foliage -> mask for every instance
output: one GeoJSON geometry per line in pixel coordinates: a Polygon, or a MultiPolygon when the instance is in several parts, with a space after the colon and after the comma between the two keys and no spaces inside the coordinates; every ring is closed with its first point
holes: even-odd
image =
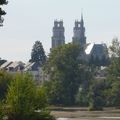
{"type": "MultiPolygon", "coordinates": [[[[5,0],[0,0],[0,5],[6,5],[8,2],[5,0]]],[[[0,8],[0,16],[3,15],[4,15],[7,13],[3,10],[2,10],[1,6],[0,8]]]]}
{"type": "Polygon", "coordinates": [[[81,106],[88,106],[89,102],[89,94],[88,96],[89,92],[89,88],[91,85],[91,80],[95,78],[94,77],[96,73],[96,66],[92,65],[85,64],[84,66],[84,64],[82,65],[83,69],[81,69],[80,73],[82,74],[81,78],[82,80],[81,85],[80,85],[77,93],[75,98],[76,100],[76,104],[80,105],[81,106]]]}
{"type": "Polygon", "coordinates": [[[44,87],[39,87],[36,89],[36,93],[35,100],[36,100],[35,105],[35,109],[42,109],[43,107],[43,109],[47,107],[48,106],[47,102],[48,103],[47,99],[46,90],[44,87]]]}
{"type": "Polygon", "coordinates": [[[2,120],[4,116],[3,108],[3,104],[4,103],[0,102],[0,120],[2,120]]]}
{"type": "Polygon", "coordinates": [[[6,72],[4,71],[0,71],[0,100],[4,99],[8,88],[8,84],[9,85],[12,78],[12,76],[6,72]]]}
{"type": "Polygon", "coordinates": [[[34,109],[34,98],[33,94],[34,95],[36,91],[35,90],[35,86],[33,80],[32,82],[32,77],[31,79],[28,75],[24,76],[24,75],[22,76],[18,74],[15,78],[15,80],[13,80],[9,88],[7,96],[7,101],[6,101],[8,106],[10,106],[10,112],[18,114],[24,114],[26,112],[28,113],[33,111],[34,109]]]}
{"type": "Polygon", "coordinates": [[[120,77],[120,41],[116,38],[114,38],[112,42],[112,45],[109,47],[110,51],[111,59],[111,63],[108,68],[108,78],[111,79],[112,78],[116,78],[120,77]]]}
{"type": "Polygon", "coordinates": [[[44,68],[45,72],[49,75],[50,82],[49,80],[46,84],[48,93],[48,97],[51,104],[58,104],[67,105],[71,105],[75,104],[75,97],[78,91],[81,82],[82,83],[84,80],[84,83],[87,83],[90,75],[88,71],[89,71],[88,67],[85,66],[82,61],[78,59],[80,54],[80,52],[81,50],[79,45],[71,44],[65,44],[67,45],[60,46],[52,50],[46,63],[44,68]]]}
{"type": "Polygon", "coordinates": [[[114,38],[112,41],[112,44],[109,48],[111,56],[112,57],[116,58],[114,57],[120,57],[120,40],[119,42],[118,38],[114,38]]]}
{"type": "MultiPolygon", "coordinates": [[[[43,111],[39,113],[39,112],[34,113],[29,116],[28,120],[55,120],[55,119],[52,115],[51,116],[49,111],[48,111],[43,111]]],[[[26,119],[25,118],[25,120],[26,120],[26,119]]]]}
{"type": "Polygon", "coordinates": [[[105,101],[106,103],[105,99],[106,95],[105,97],[104,90],[106,89],[107,85],[105,80],[97,79],[96,81],[95,79],[90,87],[89,96],[89,110],[102,110],[105,105],[105,101]]]}
{"type": "Polygon", "coordinates": [[[34,45],[33,44],[33,48],[31,54],[31,58],[30,62],[35,62],[39,64],[41,66],[45,63],[46,59],[46,56],[41,42],[40,41],[36,41],[34,45]]]}
{"type": "Polygon", "coordinates": [[[50,80],[48,84],[51,84],[47,86],[48,88],[48,93],[50,100],[52,104],[72,104],[72,103],[74,100],[74,95],[75,95],[79,85],[80,81],[78,71],[79,73],[78,62],[78,58],[77,60],[79,53],[80,49],[79,46],[70,44],[65,44],[67,45],[61,46],[52,50],[50,54],[47,62],[45,66],[45,71],[48,75],[49,73],[50,80]]]}
{"type": "MultiPolygon", "coordinates": [[[[7,96],[6,97],[6,103],[7,109],[5,114],[8,116],[8,120],[42,120],[47,120],[46,117],[48,118],[52,118],[49,113],[49,112],[46,111],[46,107],[47,103],[46,97],[44,91],[45,90],[41,88],[37,88],[35,85],[35,83],[32,78],[31,75],[27,74],[17,74],[15,77],[15,78],[11,83],[9,87],[7,96]],[[37,110],[40,110],[40,112],[35,111],[37,110]]],[[[51,120],[53,119],[48,119],[51,120]]]]}
{"type": "Polygon", "coordinates": [[[76,96],[76,104],[80,106],[84,107],[88,106],[89,101],[88,92],[90,92],[86,89],[82,89],[84,88],[80,87],[76,96]]]}
{"type": "Polygon", "coordinates": [[[108,104],[108,105],[113,106],[118,106],[119,108],[120,104],[120,101],[119,103],[120,99],[120,91],[119,93],[120,89],[120,41],[116,38],[114,38],[112,42],[112,45],[110,47],[111,59],[111,63],[108,68],[108,74],[107,79],[109,82],[110,83],[109,88],[106,92],[108,93],[107,95],[107,99],[111,100],[110,101],[108,104]]]}
{"type": "MultiPolygon", "coordinates": [[[[0,26],[4,26],[2,24],[4,20],[1,16],[6,14],[7,13],[3,10],[2,9],[0,6],[0,26]]],[[[0,5],[5,5],[9,2],[5,0],[0,0],[0,5]]]]}
{"type": "Polygon", "coordinates": [[[116,108],[120,108],[120,79],[117,79],[116,81],[112,83],[111,95],[112,101],[111,101],[113,106],[118,107],[116,108]]]}

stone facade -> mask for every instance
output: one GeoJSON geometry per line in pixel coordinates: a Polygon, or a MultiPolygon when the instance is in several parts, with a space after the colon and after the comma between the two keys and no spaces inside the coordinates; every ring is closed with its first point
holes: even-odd
{"type": "MultiPolygon", "coordinates": [[[[84,24],[83,15],[81,15],[81,20],[79,21],[75,21],[75,25],[73,29],[73,33],[72,42],[74,44],[78,44],[82,48],[82,52],[80,54],[79,59],[81,59],[88,62],[92,61],[95,62],[99,61],[100,65],[102,65],[102,62],[109,59],[108,52],[108,50],[106,44],[100,44],[88,43],[86,42],[85,29],[84,24]]],[[[63,21],[56,21],[58,20],[54,21],[53,33],[52,40],[52,48],[54,48],[61,45],[65,44],[64,30],[65,32],[63,25],[63,21]]]]}
{"type": "Polygon", "coordinates": [[[85,30],[83,18],[83,16],[81,16],[81,21],[75,21],[75,26],[73,30],[73,35],[72,42],[76,44],[78,44],[82,47],[83,47],[87,44],[86,43],[85,30]]]}
{"type": "Polygon", "coordinates": [[[54,48],[60,45],[66,44],[65,43],[65,38],[64,34],[65,30],[63,25],[63,21],[62,20],[60,21],[55,20],[54,23],[53,31],[52,42],[52,48],[54,48]]]}

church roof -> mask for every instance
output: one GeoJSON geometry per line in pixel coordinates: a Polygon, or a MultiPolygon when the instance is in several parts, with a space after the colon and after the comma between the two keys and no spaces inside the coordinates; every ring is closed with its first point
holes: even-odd
{"type": "Polygon", "coordinates": [[[104,53],[107,48],[106,44],[100,44],[91,43],[87,44],[85,51],[86,55],[88,55],[92,53],[97,54],[99,54],[104,53]]]}
{"type": "Polygon", "coordinates": [[[85,52],[87,55],[91,53],[92,49],[93,49],[94,43],[89,43],[86,48],[85,51],[85,52]]]}

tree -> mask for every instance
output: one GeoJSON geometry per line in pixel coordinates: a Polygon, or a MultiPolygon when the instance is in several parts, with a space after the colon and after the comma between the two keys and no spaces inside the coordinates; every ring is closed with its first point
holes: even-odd
{"type": "Polygon", "coordinates": [[[76,94],[80,81],[78,76],[79,76],[78,72],[79,70],[78,63],[78,59],[77,59],[79,55],[80,51],[80,50],[79,46],[70,44],[66,44],[66,45],[61,46],[52,50],[50,54],[47,62],[45,66],[45,71],[48,75],[49,74],[50,79],[50,83],[47,84],[50,84],[48,91],[48,93],[50,100],[52,104],[73,104],[75,98],[74,95],[76,94]]]}
{"type": "Polygon", "coordinates": [[[114,38],[112,41],[112,44],[109,48],[110,54],[112,58],[120,57],[120,40],[119,42],[118,38],[114,38]]]}
{"type": "Polygon", "coordinates": [[[102,110],[103,108],[106,104],[106,97],[105,90],[106,90],[108,86],[107,85],[107,81],[103,79],[104,80],[98,79],[94,79],[96,80],[93,80],[90,86],[89,95],[89,110],[102,110]]]}
{"type": "Polygon", "coordinates": [[[77,94],[76,97],[76,104],[83,107],[87,107],[89,103],[89,99],[88,94],[89,91],[81,86],[81,88],[80,86],[77,94]]]}
{"type": "MultiPolygon", "coordinates": [[[[2,24],[4,20],[2,17],[2,15],[5,15],[7,13],[3,10],[2,9],[0,6],[0,26],[3,26],[3,24],[2,24]]],[[[0,0],[0,5],[5,5],[9,2],[5,0],[0,0]]]]}
{"type": "Polygon", "coordinates": [[[108,68],[108,74],[107,79],[110,83],[108,91],[109,91],[109,94],[107,96],[107,100],[108,98],[111,102],[108,104],[112,106],[120,107],[120,101],[119,103],[120,99],[120,91],[119,93],[120,89],[120,40],[119,42],[118,38],[114,38],[112,42],[112,45],[110,47],[111,63],[108,68]]]}
{"type": "Polygon", "coordinates": [[[111,77],[112,79],[113,76],[117,78],[120,77],[120,41],[116,38],[114,38],[112,42],[112,44],[109,48],[110,50],[111,60],[111,64],[110,64],[108,69],[108,73],[111,77]]]}
{"type": "Polygon", "coordinates": [[[15,77],[15,78],[11,83],[9,87],[7,96],[6,97],[6,104],[7,110],[5,114],[8,118],[8,120],[53,120],[53,118],[54,117],[50,116],[49,112],[46,111],[46,103],[47,101],[45,96],[46,96],[43,89],[42,88],[38,90],[39,89],[35,86],[35,82],[32,79],[31,75],[27,74],[17,74],[15,77]],[[40,110],[40,112],[35,112],[35,110],[40,110]]]}
{"type": "Polygon", "coordinates": [[[35,62],[38,63],[41,67],[45,62],[46,60],[46,56],[41,42],[40,41],[36,41],[34,45],[33,44],[33,49],[32,50],[30,62],[35,62]]]}
{"type": "Polygon", "coordinates": [[[12,78],[12,76],[4,71],[0,71],[0,100],[3,100],[5,98],[7,91],[7,90],[12,78]]]}
{"type": "Polygon", "coordinates": [[[49,80],[46,84],[48,93],[48,97],[50,101],[51,104],[57,104],[70,105],[75,104],[75,97],[78,91],[81,82],[82,84],[83,80],[85,84],[88,79],[89,74],[87,74],[88,69],[87,68],[85,65],[83,65],[82,61],[78,59],[80,54],[80,52],[81,50],[79,45],[71,44],[65,44],[67,45],[60,46],[52,50],[47,61],[45,65],[44,70],[49,76],[50,82],[49,80]]]}

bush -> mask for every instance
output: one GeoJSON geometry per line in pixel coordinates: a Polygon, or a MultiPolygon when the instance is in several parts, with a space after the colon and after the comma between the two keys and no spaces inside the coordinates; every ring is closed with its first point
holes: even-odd
{"type": "Polygon", "coordinates": [[[81,90],[79,90],[76,96],[76,104],[80,106],[84,107],[88,106],[89,101],[88,96],[88,91],[81,88],[81,90]]]}
{"type": "Polygon", "coordinates": [[[41,111],[43,112],[38,112],[31,114],[28,120],[55,120],[55,119],[52,115],[51,116],[49,111],[48,111],[41,111]]]}
{"type": "Polygon", "coordinates": [[[53,118],[50,114],[46,109],[47,105],[47,99],[45,94],[45,90],[43,88],[39,88],[35,86],[35,82],[32,78],[31,75],[27,74],[17,74],[15,77],[15,78],[11,83],[9,87],[7,96],[6,97],[6,103],[7,109],[6,107],[5,115],[7,115],[8,119],[9,120],[53,120],[53,118]],[[40,110],[40,112],[35,112],[36,110],[40,110]]]}
{"type": "Polygon", "coordinates": [[[90,101],[88,110],[91,111],[98,111],[101,110],[99,111],[103,110],[103,106],[101,101],[103,101],[101,99],[103,98],[98,97],[97,98],[91,101],[90,101]]]}
{"type": "Polygon", "coordinates": [[[4,116],[3,107],[2,103],[0,103],[0,120],[2,120],[4,116]]]}
{"type": "Polygon", "coordinates": [[[3,100],[5,98],[8,87],[12,79],[12,76],[6,72],[5,71],[1,71],[0,69],[0,100],[3,100]]]}
{"type": "Polygon", "coordinates": [[[101,80],[97,79],[96,81],[95,79],[90,87],[89,96],[89,110],[103,110],[104,105],[105,107],[106,101],[105,91],[106,89],[106,84],[105,80],[101,80]]]}

